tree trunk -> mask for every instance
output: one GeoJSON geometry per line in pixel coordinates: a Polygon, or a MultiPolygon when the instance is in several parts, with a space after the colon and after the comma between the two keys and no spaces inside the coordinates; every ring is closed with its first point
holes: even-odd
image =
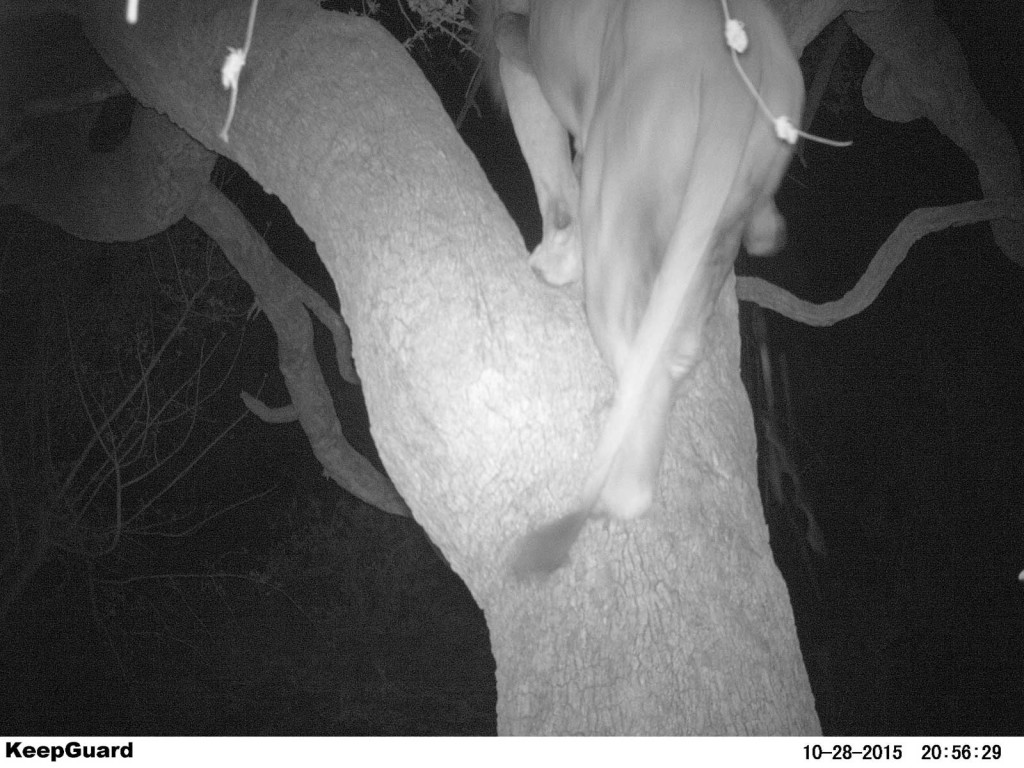
{"type": "Polygon", "coordinates": [[[319,10],[302,0],[262,1],[228,145],[218,138],[229,104],[219,76],[227,46],[243,45],[249,2],[143,2],[137,26],[123,23],[123,3],[86,1],[85,32],[131,93],[144,104],[164,113],[208,148],[239,162],[267,191],[279,195],[317,246],[339,293],[380,456],[410,507],[485,611],[497,664],[499,730],[503,733],[814,734],[818,725],[784,584],[772,560],[757,491],[754,432],[748,399],[740,383],[736,300],[730,279],[709,330],[707,354],[676,404],[661,479],[662,500],[650,515],[632,524],[589,523],[573,551],[571,564],[546,581],[521,584],[510,578],[507,564],[524,533],[566,512],[578,491],[613,384],[591,341],[577,296],[543,286],[528,269],[521,237],[427,83],[398,43],[371,21],[319,10]]]}

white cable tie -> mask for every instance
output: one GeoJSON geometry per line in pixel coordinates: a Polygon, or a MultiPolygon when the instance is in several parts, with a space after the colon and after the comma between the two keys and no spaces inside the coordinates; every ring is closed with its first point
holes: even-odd
{"type": "Polygon", "coordinates": [[[799,135],[798,131],[793,125],[788,117],[783,115],[774,119],[774,124],[776,136],[780,139],[792,145],[796,143],[799,135]]]}
{"type": "Polygon", "coordinates": [[[742,22],[737,19],[731,18],[726,20],[725,32],[725,36],[727,44],[730,48],[740,54],[744,53],[749,44],[749,40],[742,22]]]}

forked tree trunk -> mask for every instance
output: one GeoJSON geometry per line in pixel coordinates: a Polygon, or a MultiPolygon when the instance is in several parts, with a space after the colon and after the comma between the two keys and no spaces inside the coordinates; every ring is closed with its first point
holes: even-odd
{"type": "Polygon", "coordinates": [[[279,195],[314,242],[337,287],[380,454],[395,484],[485,611],[497,666],[499,728],[502,733],[815,734],[819,727],[784,584],[772,559],[757,490],[754,432],[750,407],[739,379],[737,311],[731,279],[709,330],[708,353],[676,404],[662,475],[664,505],[633,525],[589,524],[573,551],[572,564],[543,583],[520,584],[509,578],[507,563],[524,532],[566,510],[577,493],[613,382],[592,345],[577,297],[542,286],[528,268],[520,236],[428,85],[399,44],[371,21],[325,12],[302,0],[262,0],[228,145],[217,137],[229,104],[218,75],[227,47],[243,43],[249,3],[204,0],[143,2],[138,26],[124,24],[122,2],[86,2],[85,32],[133,95],[175,122],[205,146],[240,163],[267,191],[279,195]]]}

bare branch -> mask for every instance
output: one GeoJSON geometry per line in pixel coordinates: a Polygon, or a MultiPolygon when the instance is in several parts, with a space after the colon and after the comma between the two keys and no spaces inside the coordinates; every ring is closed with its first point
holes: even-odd
{"type": "Polygon", "coordinates": [[[293,404],[272,408],[248,393],[243,391],[240,396],[248,409],[264,422],[277,424],[288,423],[298,420],[298,412],[293,404]]]}
{"type": "MultiPolygon", "coordinates": [[[[342,431],[334,408],[333,399],[317,363],[313,341],[313,330],[307,306],[311,306],[320,318],[327,304],[276,258],[256,231],[217,188],[211,184],[206,186],[188,215],[214,239],[253,291],[261,308],[274,328],[278,341],[279,366],[292,400],[291,404],[316,456],[328,476],[352,494],[383,511],[400,516],[410,516],[408,507],[391,482],[349,444],[342,431]]],[[[329,321],[328,327],[340,331],[344,326],[339,317],[329,321]]],[[[348,335],[345,327],[343,349],[348,352],[348,335]]],[[[334,332],[336,350],[342,338],[338,332],[334,332]]]]}
{"type": "Polygon", "coordinates": [[[752,302],[803,323],[815,326],[826,326],[860,313],[875,300],[894,271],[904,259],[912,245],[926,235],[951,227],[998,219],[1024,220],[1024,199],[1018,198],[976,200],[942,207],[920,208],[907,215],[876,253],[865,273],[845,296],[832,302],[817,304],[800,299],[782,288],[759,278],[746,276],[736,277],[736,294],[739,299],[752,302]]]}

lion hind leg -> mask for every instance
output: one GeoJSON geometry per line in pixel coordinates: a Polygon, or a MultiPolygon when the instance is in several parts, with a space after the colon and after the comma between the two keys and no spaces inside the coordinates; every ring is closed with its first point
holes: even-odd
{"type": "Polygon", "coordinates": [[[627,521],[643,515],[653,505],[671,412],[679,382],[687,377],[701,358],[706,323],[714,308],[739,244],[739,227],[722,229],[722,212],[731,186],[726,175],[702,186],[699,202],[683,210],[667,246],[661,268],[651,288],[649,299],[625,360],[617,373],[617,393],[601,434],[583,499],[593,499],[593,513],[627,521]]]}
{"type": "Polygon", "coordinates": [[[608,413],[593,459],[584,497],[592,515],[610,517],[621,520],[631,520],[645,514],[653,504],[670,413],[673,405],[674,383],[667,369],[660,368],[644,382],[623,382],[608,413]]]}
{"type": "MultiPolygon", "coordinates": [[[[606,418],[594,457],[584,496],[595,515],[630,521],[645,514],[653,504],[672,410],[679,382],[687,377],[700,359],[706,322],[712,311],[722,282],[715,271],[700,267],[693,283],[671,313],[652,325],[646,315],[635,338],[632,352],[620,375],[614,403],[606,418]]],[[[706,253],[698,253],[693,259],[706,259],[706,253]]],[[[655,316],[660,307],[653,307],[655,316]]]]}
{"type": "Polygon", "coordinates": [[[571,513],[528,534],[518,550],[512,569],[519,579],[548,575],[567,563],[570,550],[588,520],[598,516],[630,521],[643,515],[653,506],[676,389],[691,372],[701,357],[705,324],[713,311],[739,242],[739,230],[723,234],[706,225],[677,232],[670,245],[665,267],[656,280],[649,303],[624,364],[619,372],[615,398],[602,426],[580,502],[571,513]]]}
{"type": "Polygon", "coordinates": [[[529,264],[547,282],[553,285],[563,285],[578,281],[582,275],[582,256],[578,218],[579,182],[572,163],[568,132],[558,119],[545,97],[529,63],[526,39],[525,17],[505,13],[499,20],[496,30],[497,46],[500,53],[499,72],[515,133],[533,180],[543,224],[542,240],[531,256],[529,264]]]}

